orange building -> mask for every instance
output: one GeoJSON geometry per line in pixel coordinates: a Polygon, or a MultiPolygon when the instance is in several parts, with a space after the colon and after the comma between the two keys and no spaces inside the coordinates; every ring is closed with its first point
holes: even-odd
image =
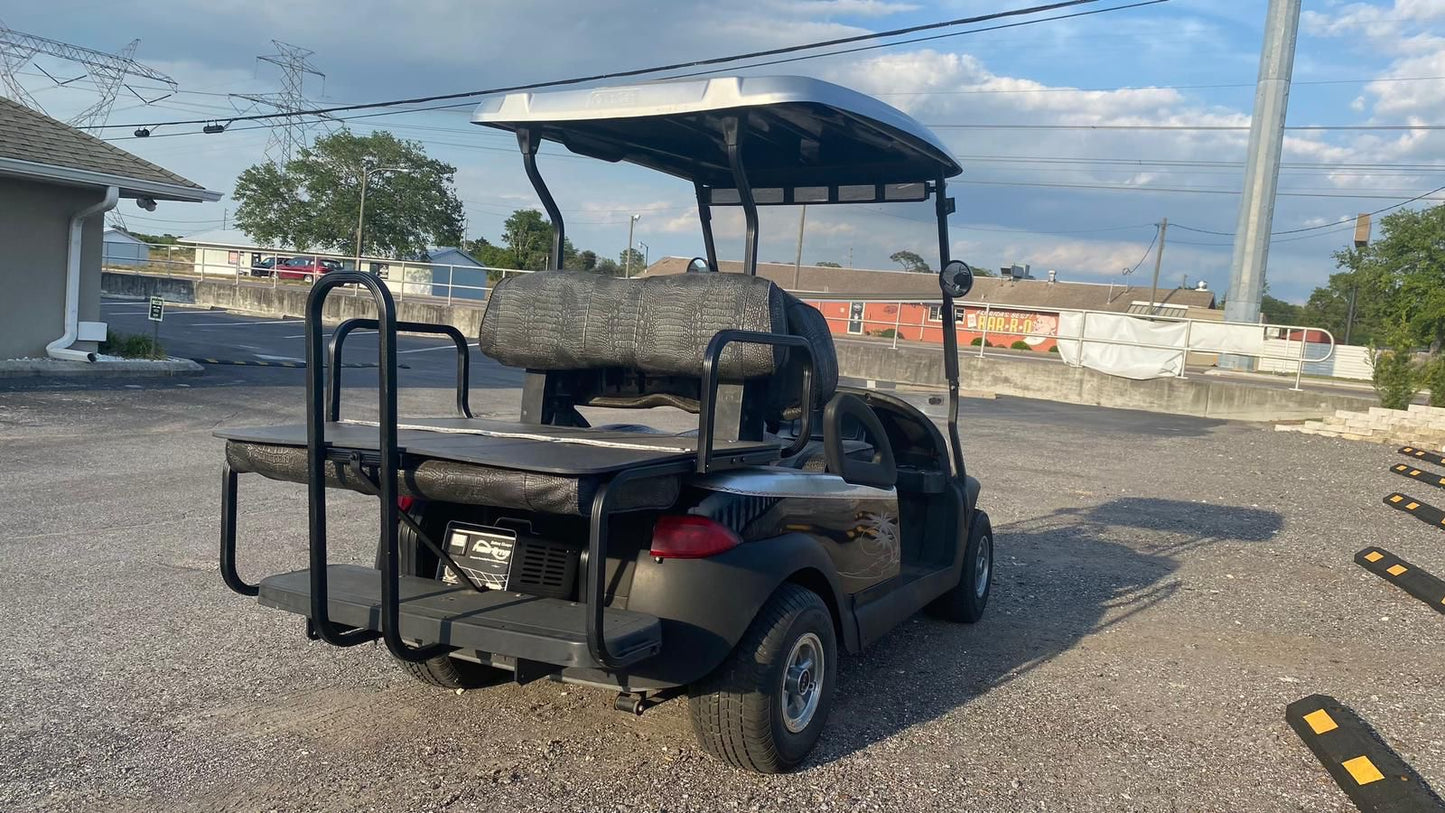
{"type": "MultiPolygon", "coordinates": [[[[766,263],[758,263],[758,273],[820,309],[836,336],[871,337],[935,343],[942,343],[941,297],[935,274],[766,263]]],[[[955,306],[960,346],[986,341],[990,346],[1009,347],[1022,340],[1032,350],[1047,352],[1054,346],[1061,310],[1082,310],[1149,313],[1151,289],[1143,287],[1002,277],[978,277],[968,296],[955,306]]],[[[1160,288],[1157,297],[1157,310],[1161,315],[1184,317],[1192,310],[1215,308],[1214,293],[1209,290],[1160,288]]],[[[655,262],[643,273],[647,276],[685,272],[690,258],[668,257],[655,262]]],[[[741,262],[720,261],[721,272],[741,272],[741,262]]]]}

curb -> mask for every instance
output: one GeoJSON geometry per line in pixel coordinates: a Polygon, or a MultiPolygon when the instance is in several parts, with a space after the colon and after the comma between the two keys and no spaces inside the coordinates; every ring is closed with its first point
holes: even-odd
{"type": "Polygon", "coordinates": [[[0,360],[0,379],[13,379],[39,377],[89,378],[135,377],[171,377],[204,375],[204,367],[190,359],[174,358],[163,360],[148,360],[130,359],[110,361],[104,360],[93,362],[65,361],[45,358],[41,359],[24,359],[0,360]]]}

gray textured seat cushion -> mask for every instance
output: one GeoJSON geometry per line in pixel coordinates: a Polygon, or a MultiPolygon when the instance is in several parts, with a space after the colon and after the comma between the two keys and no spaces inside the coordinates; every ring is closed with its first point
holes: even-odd
{"type": "MultiPolygon", "coordinates": [[[[685,274],[623,279],[582,272],[548,271],[514,277],[501,281],[489,295],[479,335],[480,351],[507,366],[546,371],[621,368],[657,375],[701,376],[704,349],[718,331],[732,329],[778,333],[788,333],[785,294],[767,279],[734,274],[685,274]]],[[[724,379],[744,379],[770,375],[778,369],[782,353],[766,345],[732,344],[723,353],[719,370],[724,379]]]]}
{"type": "MultiPolygon", "coordinates": [[[[589,515],[592,500],[605,477],[593,475],[575,476],[533,473],[452,461],[408,456],[406,466],[400,473],[398,484],[401,495],[451,503],[494,506],[557,514],[589,515]]],[[[307,482],[307,449],[303,447],[235,441],[226,443],[226,460],[237,473],[256,473],[271,479],[301,483],[307,482]]],[[[671,507],[678,498],[680,483],[678,476],[670,475],[622,483],[616,496],[619,510],[671,507]]],[[[328,462],[325,466],[327,486],[371,493],[370,483],[358,480],[344,464],[328,462]]]]}

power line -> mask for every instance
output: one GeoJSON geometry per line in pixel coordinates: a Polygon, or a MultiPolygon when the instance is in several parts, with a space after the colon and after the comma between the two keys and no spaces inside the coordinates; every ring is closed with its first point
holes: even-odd
{"type": "Polygon", "coordinates": [[[1154,235],[1140,259],[1126,274],[1131,274],[1139,268],[1148,257],[1154,246],[1157,242],[1160,234],[1160,230],[1157,224],[1154,224],[1156,229],[1154,235]]]}
{"type": "MultiPolygon", "coordinates": [[[[1239,191],[1235,189],[1146,186],[1142,185],[1118,185],[1036,182],[1022,182],[955,179],[949,183],[962,184],[1019,187],[1062,188],[1113,191],[1238,195],[1239,191]]],[[[1375,193],[1351,193],[1300,191],[1279,191],[1278,196],[1359,199],[1401,200],[1407,196],[1375,193]]],[[[1405,203],[1421,200],[1441,201],[1445,198],[1433,198],[1428,196],[1444,190],[1434,190],[1419,196],[1406,198],[1405,203]]]]}
{"type": "MultiPolygon", "coordinates": [[[[1024,130],[1044,130],[1155,131],[1249,131],[1250,125],[1187,125],[1165,124],[1035,124],[971,123],[960,124],[946,123],[932,123],[925,125],[934,129],[1024,130]]],[[[1362,125],[1286,125],[1285,130],[1302,131],[1422,131],[1445,130],[1445,124],[1366,124],[1362,125]]]]}
{"type": "MultiPolygon", "coordinates": [[[[1365,213],[1366,216],[1373,216],[1402,207],[1410,203],[1427,199],[1432,195],[1445,191],[1445,186],[1441,186],[1411,198],[1365,213]]],[[[1283,235],[1300,233],[1333,228],[1343,225],[1354,225],[1350,220],[1346,220],[1279,231],[1273,231],[1271,235],[1283,235]]],[[[1178,228],[1198,233],[1228,237],[1234,237],[1235,233],[1210,230],[1185,225],[1173,224],[1178,228]]]]}
{"type": "MultiPolygon", "coordinates": [[[[976,88],[953,90],[902,91],[876,93],[877,96],[911,96],[1044,93],[1108,93],[1128,91],[1256,88],[1257,82],[1175,85],[1168,84],[1090,88],[1010,88],[1006,89],[976,88]]],[[[1423,76],[1419,77],[1390,77],[1300,81],[1292,82],[1292,86],[1314,85],[1371,84],[1376,83],[1426,81],[1436,81],[1445,80],[1445,76],[1423,76]]]]}
{"type": "MultiPolygon", "coordinates": [[[[230,121],[260,121],[304,115],[316,115],[472,98],[492,94],[572,85],[708,66],[849,44],[863,41],[892,38],[922,31],[967,25],[999,19],[1023,16],[1099,2],[1101,0],[1063,0],[1056,2],[1024,8],[929,23],[885,31],[738,54],[657,66],[509,86],[366,103],[233,117],[230,121]]],[[[144,122],[125,125],[106,125],[108,129],[209,124],[215,119],[197,119],[164,122],[148,125],[144,122]]],[[[1151,0],[1150,4],[1168,0],[1151,0]]]]}

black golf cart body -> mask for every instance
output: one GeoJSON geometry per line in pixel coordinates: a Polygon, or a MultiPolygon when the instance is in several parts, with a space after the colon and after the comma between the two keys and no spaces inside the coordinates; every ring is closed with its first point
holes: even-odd
{"type": "Polygon", "coordinates": [[[231,589],[306,618],[307,635],[342,647],[377,640],[406,663],[468,661],[508,670],[521,682],[546,677],[615,688],[620,706],[640,710],[651,696],[700,682],[718,670],[783,586],[794,585],[820,597],[839,646],[853,653],[970,578],[973,621],[987,597],[991,544],[966,563],[967,539],[979,535],[978,482],[966,475],[957,432],[957,358],[952,285],[941,289],[945,365],[950,385],[948,437],[908,401],[881,392],[840,388],[832,337],[822,314],[756,274],[758,206],[934,200],[942,262],[949,262],[945,180],[961,171],[935,136],[896,109],[834,85],[797,76],[651,83],[632,87],[509,95],[483,100],[473,121],[516,132],[526,172],[554,225],[553,263],[563,255],[564,221],[537,168],[537,146],[546,138],[582,155],[651,167],[694,183],[706,255],[691,273],[628,280],[557,269],[502,280],[489,294],[478,340],[481,353],[526,373],[518,421],[473,418],[468,403],[468,340],[452,327],[397,322],[389,290],[373,276],[338,270],[317,280],[306,313],[307,422],[301,425],[225,430],[221,572],[231,589]],[[237,484],[244,472],[308,485],[310,567],[246,584],[236,568],[237,484]],[[449,335],[457,347],[457,416],[421,419],[397,415],[395,336],[398,330],[449,335]],[[327,488],[375,494],[379,502],[377,567],[328,563],[327,488]],[[340,408],[340,356],[346,336],[357,328],[378,329],[378,419],[344,420],[340,408]],[[578,407],[647,408],[664,404],[697,414],[696,431],[671,435],[635,425],[591,427],[578,407]],[[710,212],[717,206],[741,206],[746,219],[745,274],[718,273],[710,212]],[[343,322],[323,349],[327,294],[345,284],[367,289],[379,318],[343,322]]]}

